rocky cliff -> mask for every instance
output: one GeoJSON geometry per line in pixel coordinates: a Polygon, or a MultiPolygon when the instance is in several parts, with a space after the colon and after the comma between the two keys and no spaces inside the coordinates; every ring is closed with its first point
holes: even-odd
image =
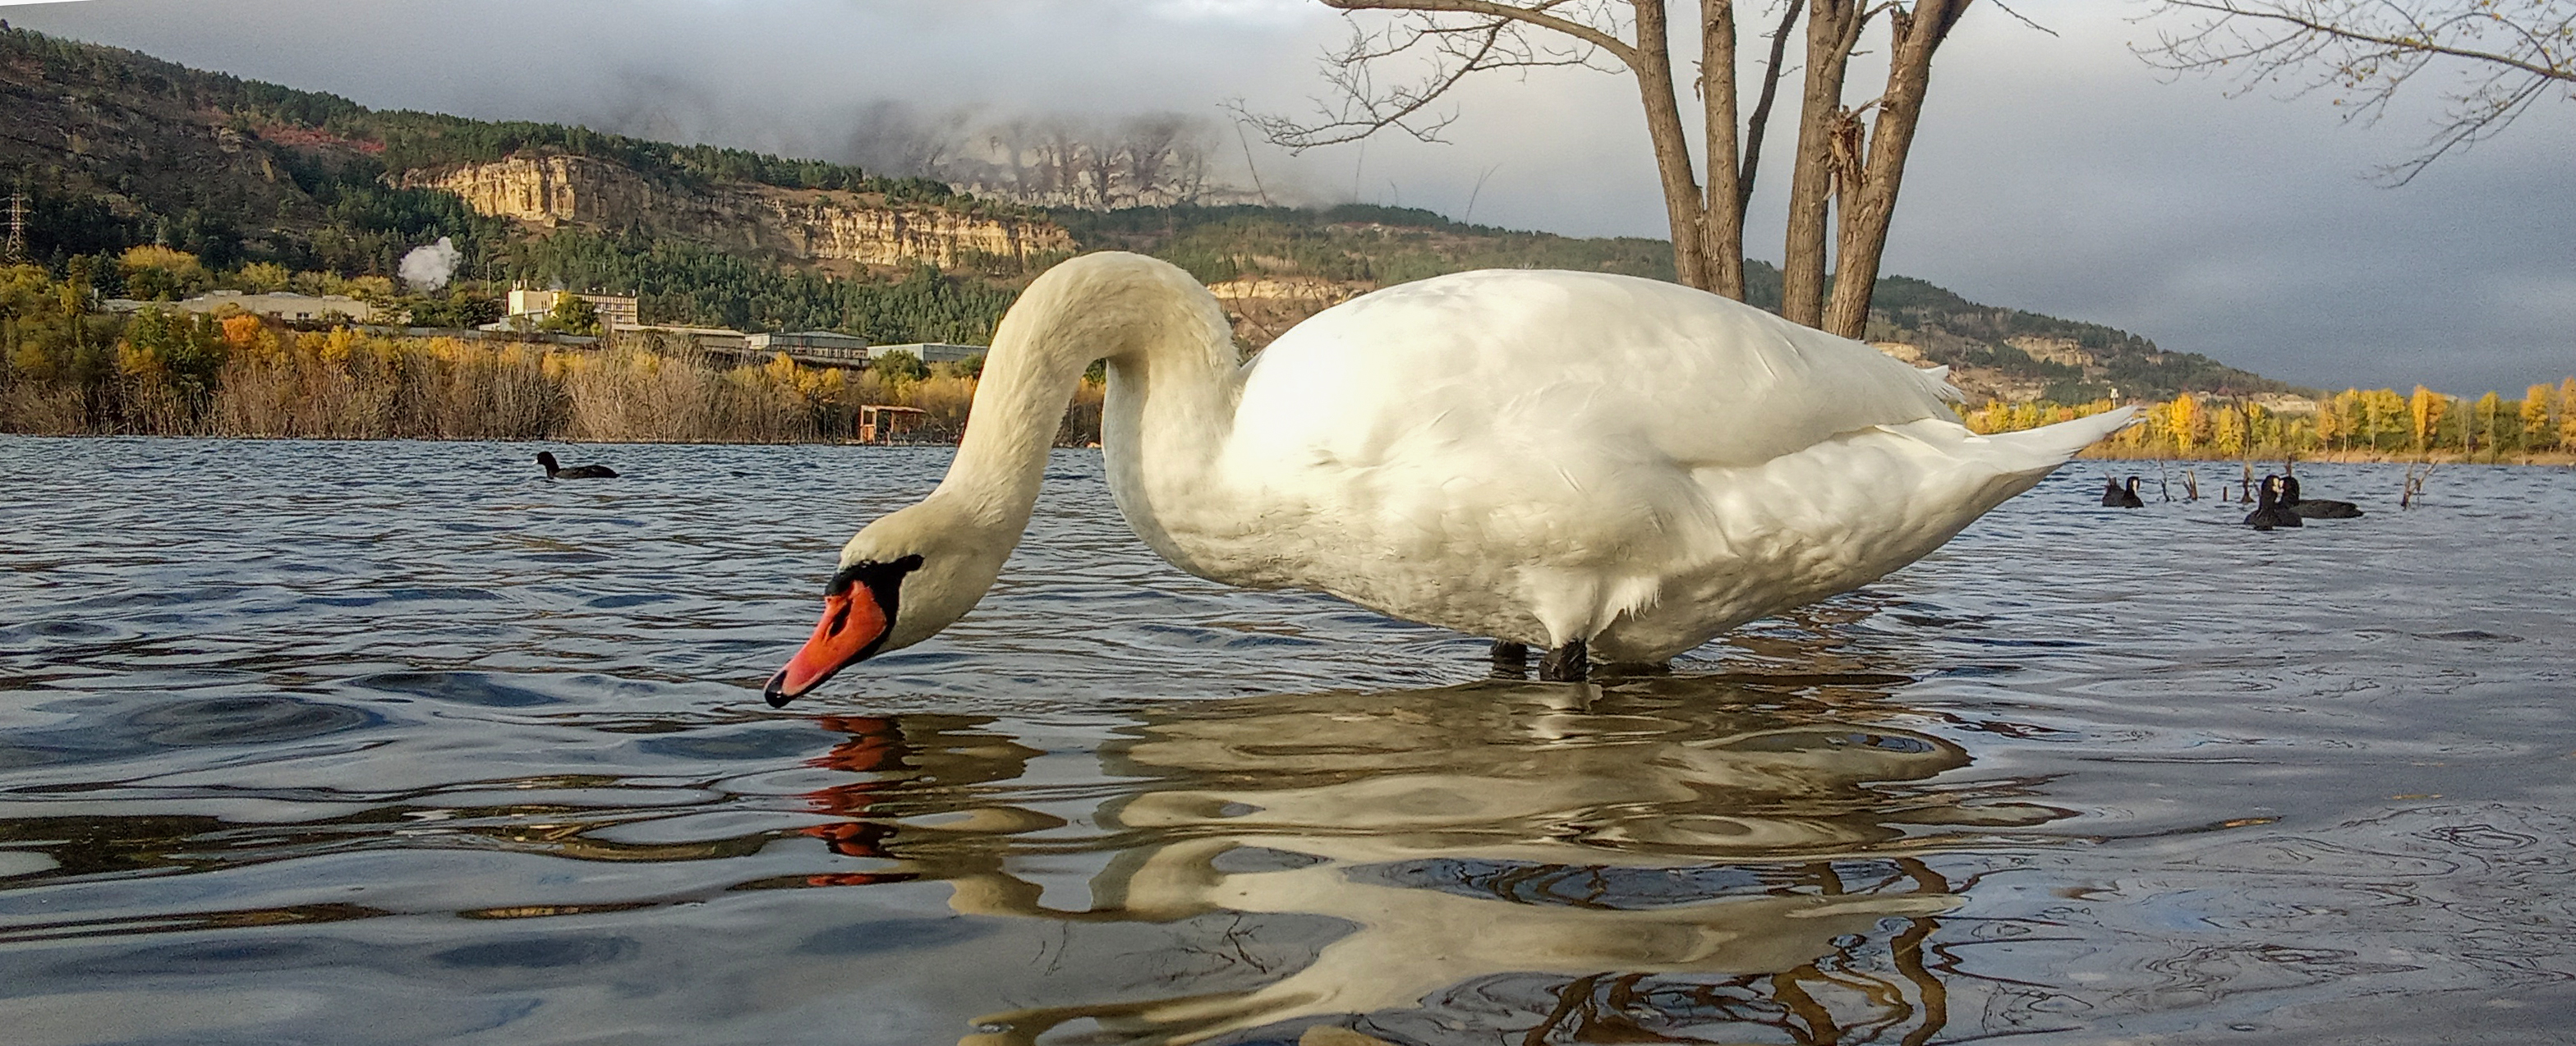
{"type": "Polygon", "coordinates": [[[895,266],[926,262],[949,268],[998,257],[1026,262],[1040,255],[1072,251],[1073,242],[1063,229],[1044,219],[973,214],[934,206],[892,204],[867,194],[734,183],[691,187],[661,183],[614,163],[582,156],[516,156],[496,162],[405,173],[402,185],[454,192],[480,213],[548,226],[572,223],[611,228],[633,227],[704,242],[726,250],[764,254],[800,262],[841,262],[873,266],[895,266]]]}

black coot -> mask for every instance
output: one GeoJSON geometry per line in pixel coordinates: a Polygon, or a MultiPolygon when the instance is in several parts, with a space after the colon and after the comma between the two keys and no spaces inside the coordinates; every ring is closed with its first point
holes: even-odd
{"type": "Polygon", "coordinates": [[[2300,494],[2299,481],[2293,476],[2284,476],[2282,480],[2281,506],[2300,517],[2312,519],[2345,519],[2362,517],[2363,513],[2353,502],[2321,499],[2303,499],[2300,494]]]}
{"type": "Polygon", "coordinates": [[[2244,518],[2244,523],[2260,531],[2268,531],[2280,527],[2299,527],[2303,525],[2301,517],[2280,504],[2281,477],[2267,474],[2260,487],[2258,507],[2244,518]]]}
{"type": "Polygon", "coordinates": [[[551,452],[539,452],[535,459],[544,468],[548,479],[616,478],[618,473],[605,465],[585,465],[570,467],[562,466],[551,452]]]}

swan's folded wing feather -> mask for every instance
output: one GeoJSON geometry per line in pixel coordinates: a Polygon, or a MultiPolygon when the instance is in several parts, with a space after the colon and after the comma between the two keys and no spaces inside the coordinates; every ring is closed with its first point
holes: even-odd
{"type": "MultiPolygon", "coordinates": [[[[1248,375],[1236,435],[1267,452],[1327,448],[1336,461],[1379,462],[1415,441],[1429,418],[1453,441],[1476,442],[1523,468],[1549,463],[1580,476],[1601,458],[1660,457],[1685,466],[1758,464],[1847,432],[1932,417],[1950,418],[1942,375],[1917,370],[1852,341],[1805,328],[1749,306],[1679,285],[1602,273],[1490,270],[1398,285],[1340,305],[1308,320],[1271,345],[1248,375]]],[[[1450,450],[1453,460],[1485,456],[1450,450]]]]}

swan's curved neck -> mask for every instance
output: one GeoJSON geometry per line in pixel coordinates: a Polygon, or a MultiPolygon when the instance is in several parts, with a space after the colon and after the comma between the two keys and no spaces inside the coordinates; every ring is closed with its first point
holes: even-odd
{"type": "Polygon", "coordinates": [[[1101,254],[1064,262],[1032,284],[997,327],[956,457],[934,498],[954,499],[978,526],[1003,530],[1013,545],[1028,521],[1061,422],[1080,377],[1093,360],[1108,360],[1109,387],[1102,428],[1112,487],[1131,523],[1144,533],[1154,509],[1204,479],[1232,426],[1234,351],[1228,326],[1213,297],[1185,273],[1165,263],[1135,255],[1101,254]]]}

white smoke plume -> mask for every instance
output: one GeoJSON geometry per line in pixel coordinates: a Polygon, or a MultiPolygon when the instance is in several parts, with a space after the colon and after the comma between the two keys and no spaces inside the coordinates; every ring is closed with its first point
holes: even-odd
{"type": "Polygon", "coordinates": [[[399,266],[399,273],[402,279],[416,291],[433,291],[448,285],[463,256],[449,237],[442,237],[433,244],[416,248],[405,256],[399,266]]]}

